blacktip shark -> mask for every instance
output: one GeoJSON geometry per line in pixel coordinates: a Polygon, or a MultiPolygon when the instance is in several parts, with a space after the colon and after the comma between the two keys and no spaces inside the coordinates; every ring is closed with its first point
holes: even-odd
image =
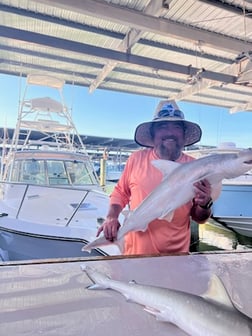
{"type": "Polygon", "coordinates": [[[134,280],[129,283],[113,280],[106,275],[88,266],[80,266],[93,283],[87,288],[92,289],[111,289],[121,293],[126,299],[144,306],[144,310],[155,316],[157,320],[172,323],[189,335],[194,336],[252,336],[252,320],[235,308],[220,278],[215,275],[212,276],[208,290],[204,295],[199,296],[181,291],[161,287],[137,284],[134,280]]]}
{"type": "Polygon", "coordinates": [[[125,216],[123,224],[119,229],[117,235],[117,239],[112,242],[102,236],[89,243],[82,248],[83,251],[90,251],[95,248],[113,243],[117,244],[123,254],[124,236],[131,231],[145,231],[152,220],[157,219],[161,219],[171,221],[175,210],[193,199],[194,195],[194,183],[201,180],[206,179],[209,181],[212,187],[212,199],[216,200],[220,194],[221,180],[226,179],[235,178],[248,171],[252,168],[252,149],[242,150],[237,153],[212,154],[186,163],[181,164],[176,162],[165,160],[155,160],[151,163],[164,174],[161,182],[141,203],[137,208],[132,211],[124,212],[125,216]]]}

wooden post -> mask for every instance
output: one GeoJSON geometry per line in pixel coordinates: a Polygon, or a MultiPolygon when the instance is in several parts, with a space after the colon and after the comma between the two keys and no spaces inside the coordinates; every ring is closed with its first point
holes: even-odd
{"type": "Polygon", "coordinates": [[[100,184],[103,188],[106,184],[106,159],[102,158],[100,161],[100,184]]]}
{"type": "Polygon", "coordinates": [[[106,148],[105,148],[103,153],[103,157],[100,161],[100,184],[103,188],[106,184],[106,162],[108,158],[108,152],[106,148]]]}

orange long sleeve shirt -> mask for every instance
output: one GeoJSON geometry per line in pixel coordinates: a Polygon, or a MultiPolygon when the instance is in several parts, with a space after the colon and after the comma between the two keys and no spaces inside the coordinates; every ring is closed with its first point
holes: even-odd
{"type": "MultiPolygon", "coordinates": [[[[124,255],[128,255],[174,253],[186,253],[189,251],[190,239],[190,213],[193,202],[188,203],[177,209],[171,222],[157,219],[152,221],[145,232],[129,232],[125,237],[124,255]]],[[[119,204],[123,209],[127,204],[132,211],[139,205],[146,196],[150,194],[155,187],[162,181],[162,173],[152,165],[151,161],[158,159],[153,149],[144,149],[133,153],[129,158],[121,178],[115,187],[110,197],[110,204],[119,204]]],[[[183,163],[188,162],[195,159],[183,153],[176,162],[183,163]]]]}

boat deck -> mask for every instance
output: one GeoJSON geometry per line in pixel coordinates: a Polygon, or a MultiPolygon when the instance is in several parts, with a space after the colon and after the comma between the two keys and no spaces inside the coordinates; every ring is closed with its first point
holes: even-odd
{"type": "Polygon", "coordinates": [[[117,257],[101,257],[90,259],[53,259],[22,262],[6,262],[1,264],[0,271],[0,317],[1,329],[7,335],[58,335],[94,335],[98,336],[111,335],[130,336],[148,335],[165,336],[169,335],[178,336],[187,335],[171,323],[157,321],[155,317],[144,311],[142,307],[131,302],[127,302],[122,295],[111,290],[89,290],[85,288],[92,283],[81,269],[81,265],[88,265],[100,271],[107,273],[114,279],[125,281],[135,280],[139,283],[148,284],[186,291],[199,295],[206,291],[211,274],[215,273],[221,278],[227,290],[236,306],[250,317],[252,317],[252,293],[251,289],[252,277],[252,251],[246,252],[220,252],[173,256],[147,257],[133,257],[129,258],[117,257]]]}

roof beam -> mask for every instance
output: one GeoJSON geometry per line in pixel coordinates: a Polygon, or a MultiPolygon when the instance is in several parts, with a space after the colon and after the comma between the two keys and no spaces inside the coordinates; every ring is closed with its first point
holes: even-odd
{"type": "MultiPolygon", "coordinates": [[[[209,89],[210,87],[222,85],[224,84],[214,80],[207,80],[202,78],[202,72],[197,78],[197,74],[195,77],[195,82],[191,85],[189,84],[182,90],[176,95],[172,97],[172,99],[181,100],[188,98],[190,96],[201,93],[205,90],[209,89]]],[[[219,74],[224,73],[236,76],[238,75],[240,66],[238,63],[233,63],[233,64],[227,67],[219,74]]]]}
{"type": "Polygon", "coordinates": [[[202,79],[191,85],[188,84],[187,86],[178,93],[170,98],[173,99],[177,100],[175,101],[183,100],[189,98],[189,97],[204,91],[205,90],[215,85],[219,85],[220,83],[215,81],[203,80],[202,79]]]}
{"type": "Polygon", "coordinates": [[[240,104],[239,104],[231,108],[230,107],[229,113],[232,114],[239,112],[246,111],[252,112],[252,102],[246,102],[248,103],[240,104]]]}
{"type": "MultiPolygon", "coordinates": [[[[0,4],[0,12],[12,13],[21,17],[30,18],[42,21],[76,29],[84,30],[91,33],[96,33],[102,35],[106,37],[111,37],[120,40],[124,39],[125,34],[100,28],[87,25],[83,23],[80,23],[53,16],[43,13],[43,14],[36,12],[28,11],[24,9],[8,6],[9,5],[0,4]]],[[[146,39],[140,38],[137,42],[146,46],[150,46],[161,49],[174,51],[183,54],[195,55],[195,49],[187,49],[166,44],[155,41],[151,41],[146,39]]],[[[209,59],[230,64],[234,61],[229,58],[225,57],[217,56],[204,52],[201,56],[202,59],[209,59]]],[[[152,0],[154,2],[155,8],[151,11],[155,12],[155,9],[158,3],[158,1],[152,0]]],[[[173,0],[166,0],[171,2],[173,0]]],[[[167,11],[164,8],[163,11],[167,11]]],[[[132,42],[132,37],[130,37],[130,38],[132,42]]]]}
{"type": "MultiPolygon", "coordinates": [[[[28,49],[17,47],[6,45],[0,43],[0,50],[4,50],[11,53],[12,54],[17,56],[20,55],[25,55],[32,56],[38,58],[50,60],[56,60],[60,62],[64,62],[68,64],[74,64],[82,66],[91,67],[94,69],[97,69],[97,71],[102,69],[103,65],[94,61],[93,62],[89,61],[85,61],[71,57],[65,57],[63,53],[59,55],[53,55],[46,51],[47,52],[36,51],[28,49]]],[[[11,59],[10,58],[6,59],[2,58],[0,60],[1,62],[12,63],[11,59]]],[[[18,60],[16,62],[19,64],[18,60]]],[[[65,68],[64,71],[66,71],[65,68]]],[[[1,32],[0,35],[1,37],[1,32]]]]}
{"type": "MultiPolygon", "coordinates": [[[[182,90],[178,93],[171,97],[169,98],[177,100],[189,99],[191,96],[196,95],[203,94],[204,91],[210,88],[215,86],[219,86],[219,87],[223,85],[223,83],[219,83],[221,82],[207,80],[199,77],[200,78],[195,78],[195,83],[191,84],[193,85],[188,85],[182,90]]],[[[246,73],[246,70],[250,63],[249,57],[241,60],[240,63],[234,63],[223,70],[223,72],[233,75],[242,74],[237,77],[237,82],[236,80],[237,84],[242,75],[246,73]]],[[[249,101],[248,103],[240,104],[234,106],[230,109],[230,113],[234,113],[238,111],[245,110],[250,110],[252,105],[249,101]]],[[[252,76],[248,76],[249,79],[252,76]]]]}
{"type": "MultiPolygon", "coordinates": [[[[138,29],[132,28],[126,35],[123,40],[118,43],[118,45],[117,50],[126,52],[137,42],[138,42],[142,35],[142,31],[138,29]]],[[[115,61],[109,61],[103,68],[102,70],[96,78],[92,83],[89,88],[89,92],[92,93],[102,82],[116,66],[118,63],[115,61]]],[[[163,0],[151,0],[147,6],[144,11],[147,14],[151,14],[151,12],[153,16],[160,16],[163,12],[164,11],[163,4],[163,0]]]]}
{"type": "MultiPolygon", "coordinates": [[[[47,52],[40,52],[29,50],[21,48],[6,46],[0,43],[0,50],[5,50],[10,52],[14,55],[27,55],[47,59],[52,60],[56,60],[60,62],[63,62],[72,64],[76,64],[82,66],[92,67],[93,69],[100,70],[103,68],[102,64],[95,62],[84,61],[80,59],[72,58],[73,57],[60,56],[59,53],[56,56],[47,52]]],[[[125,69],[118,67],[115,71],[122,74],[127,74],[140,76],[144,77],[147,75],[145,71],[141,70],[141,71],[134,70],[129,68],[125,69]]],[[[84,73],[68,71],[65,69],[61,70],[59,69],[58,73],[65,74],[74,75],[89,79],[90,81],[95,79],[95,74],[89,74],[88,72],[84,73]]],[[[3,63],[10,64],[14,64],[18,66],[23,66],[34,69],[35,65],[14,60],[9,59],[4,59],[0,58],[0,64],[3,63]]],[[[166,81],[171,81],[178,83],[183,84],[184,82],[183,78],[177,78],[172,75],[168,76],[164,76],[158,75],[159,79],[166,81]]],[[[42,65],[37,65],[37,69],[48,71],[53,71],[53,68],[46,67],[42,65]]],[[[147,74],[149,78],[156,78],[157,74],[152,72],[147,74]]]]}
{"type": "Polygon", "coordinates": [[[140,12],[123,7],[116,6],[100,0],[87,0],[83,1],[79,0],[52,0],[37,0],[37,2],[45,4],[48,6],[55,7],[86,15],[93,16],[115,22],[121,25],[126,25],[133,28],[165,36],[176,38],[194,43],[199,41],[207,46],[220,49],[237,55],[243,52],[252,50],[252,43],[247,41],[237,39],[212,32],[200,29],[166,19],[157,18],[140,12]]]}
{"type": "MultiPolygon", "coordinates": [[[[10,27],[2,26],[0,24],[0,36],[41,45],[58,49],[65,51],[66,50],[81,54],[81,53],[100,58],[108,59],[120,62],[128,63],[161,70],[188,75],[196,75],[200,69],[193,67],[173,63],[154,59],[126,53],[104,48],[94,46],[86,44],[41,34],[27,31],[10,27]]],[[[236,79],[235,76],[223,74],[216,72],[205,70],[201,76],[205,78],[222,82],[230,83],[234,83],[236,79]]]]}
{"type": "Polygon", "coordinates": [[[197,0],[204,3],[205,3],[210,6],[217,7],[219,8],[230,12],[236,14],[243,16],[245,15],[247,18],[251,19],[252,17],[251,18],[252,11],[246,8],[246,4],[245,0],[241,5],[237,4],[228,3],[224,1],[214,0],[197,0]]]}
{"type": "Polygon", "coordinates": [[[5,4],[0,4],[0,12],[9,13],[15,14],[21,18],[25,18],[26,19],[31,18],[37,20],[41,20],[41,21],[64,26],[64,27],[68,27],[81,30],[84,30],[91,33],[102,34],[102,35],[117,39],[122,39],[125,35],[125,34],[118,32],[108,30],[89,25],[60,17],[52,16],[48,14],[44,13],[40,13],[36,11],[27,10],[23,8],[10,6],[5,4]]]}

